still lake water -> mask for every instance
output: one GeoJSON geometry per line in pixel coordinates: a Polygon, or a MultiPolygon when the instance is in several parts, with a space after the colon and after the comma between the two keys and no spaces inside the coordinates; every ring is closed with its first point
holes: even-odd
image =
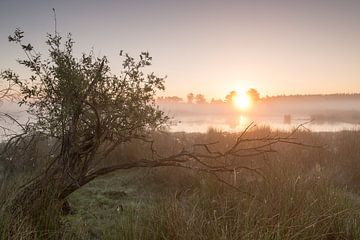
{"type": "Polygon", "coordinates": [[[172,117],[176,125],[170,126],[170,131],[199,132],[207,132],[209,128],[213,128],[230,132],[236,132],[244,130],[252,121],[258,126],[267,126],[274,130],[284,130],[288,131],[300,125],[305,123],[306,129],[316,132],[330,132],[346,130],[360,130],[360,97],[314,97],[299,97],[261,101],[255,104],[246,111],[239,111],[228,105],[204,104],[186,104],[182,103],[176,104],[161,104],[160,107],[165,113],[172,117]]]}
{"type": "Polygon", "coordinates": [[[267,126],[274,130],[281,130],[290,131],[301,124],[304,124],[304,128],[315,132],[330,132],[346,130],[360,130],[360,124],[356,123],[336,122],[319,122],[315,121],[311,122],[309,117],[305,116],[292,116],[290,122],[285,120],[283,116],[280,115],[276,116],[247,116],[243,114],[239,114],[238,116],[230,116],[222,117],[218,115],[184,116],[174,116],[173,121],[175,124],[170,126],[169,130],[173,132],[207,132],[209,128],[213,128],[224,131],[233,132],[238,132],[244,130],[253,121],[258,127],[267,126]]]}

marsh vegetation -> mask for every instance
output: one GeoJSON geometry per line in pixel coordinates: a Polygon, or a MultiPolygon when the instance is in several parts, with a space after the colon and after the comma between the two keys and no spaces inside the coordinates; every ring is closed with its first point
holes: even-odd
{"type": "MultiPolygon", "coordinates": [[[[221,177],[242,191],[225,184],[208,174],[199,171],[170,167],[123,170],[99,178],[83,187],[69,196],[69,209],[65,212],[54,209],[42,209],[35,229],[31,226],[22,226],[22,230],[13,235],[13,239],[25,239],[32,237],[38,239],[50,238],[59,239],[356,239],[360,237],[359,225],[360,203],[358,186],[360,181],[359,142],[360,132],[348,131],[333,133],[313,133],[299,130],[295,136],[299,141],[322,148],[304,147],[283,143],[273,146],[274,153],[252,157],[244,157],[240,160],[242,165],[258,171],[241,170],[229,173],[222,173],[221,177]]],[[[214,130],[204,134],[178,133],[160,133],[153,135],[158,149],[168,153],[176,152],[183,147],[194,142],[220,142],[211,148],[220,150],[234,143],[239,134],[230,134],[214,130]]],[[[1,205],[14,194],[15,186],[32,175],[42,164],[38,163],[24,168],[15,168],[12,175],[2,175],[1,198],[1,205]]],[[[132,142],[115,151],[106,161],[117,162],[121,156],[122,161],[140,159],[151,154],[151,151],[144,151],[144,143],[132,142]]],[[[272,132],[267,128],[253,130],[248,134],[253,138],[259,138],[273,134],[280,135],[286,133],[272,132]]],[[[6,215],[2,212],[1,225],[1,235],[4,240],[9,237],[6,215]]]]}

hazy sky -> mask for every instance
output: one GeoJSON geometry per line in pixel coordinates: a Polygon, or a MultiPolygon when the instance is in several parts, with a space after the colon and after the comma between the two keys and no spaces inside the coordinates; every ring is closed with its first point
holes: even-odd
{"type": "Polygon", "coordinates": [[[122,49],[134,55],[146,49],[154,57],[153,70],[161,75],[167,75],[165,95],[178,95],[184,97],[189,92],[202,92],[208,97],[222,98],[233,89],[253,87],[258,89],[261,95],[329,93],[344,92],[360,92],[360,0],[293,0],[284,1],[260,0],[236,1],[170,0],[166,1],[136,0],[97,0],[61,0],[56,1],[34,0],[0,0],[0,69],[12,68],[21,71],[14,60],[21,56],[21,52],[6,40],[16,27],[20,27],[25,31],[27,39],[45,52],[44,44],[46,32],[54,32],[53,18],[51,9],[56,7],[58,31],[63,34],[71,32],[75,38],[77,52],[89,51],[93,47],[97,55],[108,55],[115,73],[120,65],[119,50],[122,49]]]}

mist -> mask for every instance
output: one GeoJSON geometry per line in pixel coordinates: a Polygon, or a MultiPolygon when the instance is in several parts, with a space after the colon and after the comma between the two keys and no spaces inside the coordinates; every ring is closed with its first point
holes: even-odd
{"type": "Polygon", "coordinates": [[[360,97],[356,95],[310,95],[308,96],[281,96],[264,98],[252,104],[250,108],[246,110],[240,110],[229,104],[199,104],[177,103],[159,103],[160,108],[168,114],[172,119],[174,124],[169,129],[174,131],[197,132],[205,132],[210,128],[227,131],[237,131],[242,129],[252,122],[260,126],[267,126],[275,129],[288,130],[300,124],[304,124],[310,129],[314,131],[335,131],[358,128],[360,123],[360,97]]]}

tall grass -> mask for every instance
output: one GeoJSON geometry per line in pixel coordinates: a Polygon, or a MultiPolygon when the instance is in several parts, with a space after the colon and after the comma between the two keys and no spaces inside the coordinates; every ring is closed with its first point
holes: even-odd
{"type": "Polygon", "coordinates": [[[127,210],[125,214],[114,216],[115,224],[103,230],[103,239],[360,239],[360,231],[358,227],[360,214],[359,209],[360,205],[357,198],[351,197],[345,192],[331,185],[327,180],[279,173],[271,182],[253,182],[252,187],[254,191],[255,198],[245,196],[221,185],[219,182],[208,179],[204,180],[200,186],[186,195],[179,198],[176,191],[166,197],[160,198],[146,204],[140,204],[127,210]]]}
{"type": "MultiPolygon", "coordinates": [[[[179,239],[330,239],[360,239],[360,200],[357,187],[360,182],[360,150],[359,132],[348,131],[336,133],[321,133],[299,132],[296,136],[298,141],[321,146],[323,148],[311,148],[292,145],[281,145],[276,147],[277,153],[256,158],[246,158],[242,160],[245,165],[260,167],[263,177],[244,172],[239,172],[235,181],[233,174],[222,176],[253,196],[238,192],[207,175],[192,171],[188,171],[171,168],[134,170],[122,171],[95,180],[73,194],[68,201],[75,210],[75,214],[63,216],[59,212],[46,209],[40,213],[40,220],[27,230],[18,232],[17,239],[179,239]]],[[[195,142],[219,141],[219,149],[224,148],[235,140],[236,135],[213,130],[206,134],[181,134],[155,135],[157,148],[164,152],[171,153],[195,142]]],[[[141,143],[133,143],[122,148],[108,159],[108,163],[115,162],[120,155],[122,159],[140,158],[149,154],[141,143]]],[[[0,205],[11,197],[15,180],[0,184],[0,205]]],[[[0,239],[8,239],[6,215],[0,217],[0,239]]],[[[273,133],[266,127],[254,132],[250,132],[249,138],[273,133]]]]}

